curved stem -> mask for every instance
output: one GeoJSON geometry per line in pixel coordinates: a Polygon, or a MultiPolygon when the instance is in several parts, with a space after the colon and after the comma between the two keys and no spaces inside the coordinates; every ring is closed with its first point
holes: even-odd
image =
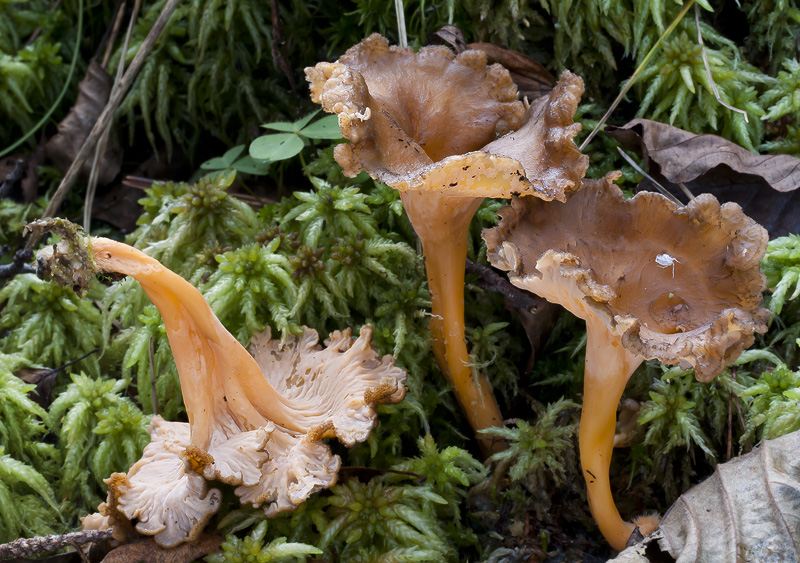
{"type": "Polygon", "coordinates": [[[98,270],[117,272],[132,276],[137,280],[161,314],[177,366],[191,430],[192,444],[203,449],[208,448],[215,425],[223,421],[227,424],[242,425],[248,430],[263,426],[268,419],[287,429],[302,431],[297,422],[297,410],[267,382],[256,361],[220,323],[198,290],[181,277],[141,251],[119,242],[104,238],[92,237],[91,244],[98,270]]]}
{"type": "Polygon", "coordinates": [[[489,383],[482,374],[473,373],[465,340],[464,313],[464,281],[469,223],[482,198],[431,197],[431,193],[402,192],[401,196],[406,210],[422,243],[432,304],[432,317],[430,325],[433,336],[433,350],[440,367],[448,380],[453,385],[455,394],[476,436],[483,453],[487,455],[503,449],[503,443],[476,431],[489,427],[502,425],[502,417],[489,383]]]}
{"type": "Polygon", "coordinates": [[[609,471],[614,439],[617,407],[630,375],[642,361],[641,357],[633,355],[622,346],[618,338],[610,334],[600,320],[588,320],[583,403],[579,434],[581,464],[586,482],[588,500],[592,514],[605,538],[614,549],[623,550],[635,526],[622,519],[615,505],[610,486],[609,471]]]}

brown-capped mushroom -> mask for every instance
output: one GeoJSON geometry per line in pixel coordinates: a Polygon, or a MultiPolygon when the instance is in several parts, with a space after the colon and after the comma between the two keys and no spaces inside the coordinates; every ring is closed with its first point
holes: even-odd
{"type": "MultiPolygon", "coordinates": [[[[171,423],[156,423],[153,442],[127,476],[120,474],[114,482],[114,507],[128,518],[138,518],[138,531],[156,536],[157,543],[171,546],[190,539],[217,507],[220,493],[206,493],[204,476],[234,485],[242,501],[263,507],[268,516],[294,508],[314,492],[335,483],[340,461],[321,440],[327,437],[336,437],[349,446],[365,439],[377,423],[376,404],[400,402],[405,394],[405,372],[394,366],[392,356],[379,357],[371,342],[371,326],[363,326],[359,338],[353,339],[348,331],[332,333],[325,349],[317,345],[318,336],[312,329],[288,340],[283,347],[266,334],[256,335],[253,341],[258,360],[249,354],[220,323],[196,288],[152,258],[130,246],[108,239],[92,237],[89,244],[96,270],[126,274],[136,278],[161,313],[179,373],[189,423],[181,432],[171,423]],[[165,483],[174,478],[172,490],[165,483]]],[[[41,254],[40,259],[66,263],[60,244],[41,254]]]]}
{"type": "Polygon", "coordinates": [[[587,322],[587,336],[583,407],[579,435],[581,459],[591,511],[605,537],[614,548],[622,550],[635,526],[622,520],[613,502],[608,475],[613,446],[616,410],[629,376],[644,359],[658,359],[665,363],[694,369],[698,381],[710,381],[754,341],[754,333],[766,332],[767,311],[760,307],[765,281],[758,267],[769,237],[764,229],[743,214],[739,206],[730,202],[721,206],[713,196],[703,194],[681,209],[659,194],[643,192],[626,201],[610,175],[601,181],[588,181],[563,204],[546,204],[534,198],[514,199],[512,205],[501,210],[501,224],[484,232],[491,264],[508,271],[511,282],[563,306],[587,322]]]}
{"type": "MultiPolygon", "coordinates": [[[[336,63],[322,63],[306,69],[313,101],[320,103],[325,111],[338,114],[342,135],[351,143],[338,145],[334,155],[348,177],[365,170],[374,178],[400,190],[403,204],[421,241],[432,300],[433,349],[442,370],[453,385],[457,397],[474,431],[501,424],[502,418],[487,380],[481,375],[473,375],[465,342],[463,290],[468,226],[483,197],[508,197],[512,194],[531,194],[544,199],[563,199],[566,191],[576,188],[588,165],[588,158],[580,154],[572,140],[581,127],[571,121],[584,87],[581,79],[567,72],[551,94],[535,101],[526,112],[507,71],[498,65],[487,65],[485,52],[468,50],[456,56],[444,46],[423,47],[419,52],[390,45],[384,37],[374,34],[350,49],[336,63]]],[[[499,447],[487,435],[477,435],[486,453],[499,447]]]]}

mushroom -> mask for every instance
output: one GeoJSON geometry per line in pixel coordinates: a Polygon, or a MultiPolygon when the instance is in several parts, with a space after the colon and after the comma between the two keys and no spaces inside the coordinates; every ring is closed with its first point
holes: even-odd
{"type": "MultiPolygon", "coordinates": [[[[394,46],[376,33],[350,49],[336,63],[320,63],[306,70],[313,101],[320,103],[325,111],[337,114],[343,137],[351,142],[335,147],[335,158],[351,178],[364,169],[374,178],[399,190],[403,204],[422,244],[432,304],[433,349],[440,367],[451,384],[474,431],[501,424],[502,418],[487,379],[471,370],[464,332],[464,275],[469,223],[484,197],[509,197],[513,194],[530,194],[546,200],[563,199],[565,192],[577,187],[588,166],[588,158],[580,154],[572,140],[581,127],[571,121],[584,86],[580,78],[566,71],[552,93],[535,101],[526,112],[508,72],[498,64],[487,66],[485,52],[468,50],[456,56],[444,46],[423,47],[419,52],[394,46]]],[[[476,434],[485,454],[499,448],[486,434],[476,434]]]]}
{"type": "Polygon", "coordinates": [[[760,307],[765,281],[758,264],[766,249],[768,233],[732,203],[720,205],[712,195],[703,194],[681,209],[659,194],[643,192],[626,201],[613,181],[618,173],[597,181],[585,180],[582,189],[570,195],[565,204],[547,204],[535,198],[513,199],[511,206],[501,209],[501,224],[483,232],[492,265],[508,271],[511,282],[564,307],[586,321],[587,333],[583,405],[579,436],[581,460],[591,511],[604,536],[615,549],[622,550],[635,526],[622,520],[614,504],[609,479],[617,406],[630,375],[644,359],[658,359],[667,364],[694,369],[697,379],[706,382],[715,377],[766,329],[767,311],[760,307]]]}
{"type": "Polygon", "coordinates": [[[136,528],[142,534],[154,536],[154,540],[163,547],[173,547],[181,543],[197,539],[208,521],[219,509],[222,496],[219,489],[209,489],[207,480],[193,470],[191,463],[187,463],[186,451],[190,444],[189,425],[185,423],[164,421],[160,416],[154,416],[150,427],[151,441],[145,448],[141,459],[132,466],[127,475],[116,472],[104,481],[109,485],[109,500],[103,511],[112,515],[111,519],[115,524],[121,519],[116,515],[121,513],[128,521],[139,519],[136,528]]]}
{"type": "MultiPolygon", "coordinates": [[[[263,506],[268,516],[294,508],[314,492],[335,483],[340,461],[321,440],[333,436],[349,446],[365,439],[377,423],[376,404],[400,402],[405,394],[405,372],[394,366],[392,356],[379,357],[371,344],[371,326],[363,326],[358,339],[351,338],[349,331],[331,333],[325,349],[317,345],[318,336],[311,328],[287,341],[283,347],[266,333],[253,337],[257,359],[250,355],[220,323],[196,288],[152,258],[130,246],[108,239],[91,237],[89,254],[96,270],[126,274],[137,279],[162,316],[178,369],[189,422],[182,438],[161,438],[162,423],[155,426],[154,442],[124,479],[117,479],[115,505],[126,517],[139,519],[138,531],[164,538],[165,545],[188,540],[211,512],[217,497],[186,476],[192,474],[234,485],[241,501],[263,506]],[[169,478],[177,480],[172,489],[153,487],[154,483],[169,478]],[[164,532],[162,526],[167,518],[174,523],[164,532]]],[[[62,251],[64,241],[41,252],[38,260],[62,265],[70,263],[62,251]]]]}

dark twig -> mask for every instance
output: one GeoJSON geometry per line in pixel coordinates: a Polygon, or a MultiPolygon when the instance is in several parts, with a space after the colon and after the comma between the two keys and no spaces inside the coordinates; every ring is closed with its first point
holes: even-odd
{"type": "Polygon", "coordinates": [[[33,257],[33,252],[29,250],[18,250],[15,254],[12,263],[0,265],[0,278],[11,278],[19,274],[32,273],[36,273],[35,268],[31,265],[29,263],[33,257]]]}
{"type": "Polygon", "coordinates": [[[22,159],[18,159],[15,163],[14,169],[9,173],[8,173],[0,186],[0,199],[7,197],[14,185],[23,179],[25,172],[25,161],[22,159]]]}
{"type": "Polygon", "coordinates": [[[282,52],[281,47],[285,42],[282,35],[280,17],[277,0],[271,0],[272,35],[271,50],[272,57],[276,64],[288,79],[292,93],[296,95],[297,93],[292,69],[282,52]]]}
{"type": "Polygon", "coordinates": [[[29,557],[50,552],[72,545],[106,541],[112,539],[112,529],[104,530],[89,530],[58,535],[41,536],[30,538],[22,538],[0,546],[0,559],[29,557]]]}
{"type": "Polygon", "coordinates": [[[489,291],[499,293],[504,296],[506,309],[516,313],[526,332],[531,348],[531,356],[525,368],[526,372],[532,369],[536,354],[550,332],[561,310],[560,306],[552,304],[540,297],[516,287],[490,267],[473,263],[467,259],[466,272],[479,274],[481,278],[479,285],[489,291]]]}
{"type": "MultiPolygon", "coordinates": [[[[147,57],[150,53],[180,1],[181,0],[168,0],[161,13],[137,52],[130,66],[119,83],[119,88],[113,93],[104,109],[61,182],[57,190],[44,213],[44,217],[52,217],[58,209],[74,183],[81,168],[91,154],[94,147],[133,84],[147,57]]],[[[31,249],[38,241],[32,235],[28,240],[26,247],[31,249]]]]}

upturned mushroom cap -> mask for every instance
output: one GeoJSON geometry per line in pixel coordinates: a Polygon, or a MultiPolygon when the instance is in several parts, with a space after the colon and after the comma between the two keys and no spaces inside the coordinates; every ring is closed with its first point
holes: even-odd
{"type": "Polygon", "coordinates": [[[392,356],[379,357],[371,342],[372,327],[364,325],[357,339],[352,338],[350,329],[332,332],[322,348],[316,330],[305,328],[302,335],[290,337],[287,341],[272,339],[270,329],[252,336],[251,351],[267,382],[283,397],[312,421],[298,418],[298,426],[306,433],[284,429],[270,422],[263,427],[247,432],[233,430],[229,438],[224,431],[213,441],[207,452],[213,460],[202,468],[203,475],[234,485],[241,500],[257,507],[266,504],[264,509],[268,516],[293,509],[315,492],[335,484],[341,460],[320,440],[333,436],[349,446],[366,439],[377,423],[376,405],[400,402],[405,396],[405,372],[394,365],[392,356]]]}
{"type": "MultiPolygon", "coordinates": [[[[137,531],[155,536],[158,543],[169,547],[194,538],[219,506],[220,492],[207,489],[206,477],[234,485],[243,502],[264,505],[268,515],[295,508],[312,493],[335,483],[340,461],[321,440],[334,435],[348,445],[364,440],[377,423],[376,404],[400,402],[405,396],[405,372],[394,365],[391,355],[380,357],[371,342],[372,328],[364,325],[358,339],[351,338],[350,330],[332,333],[325,349],[317,345],[319,335],[311,329],[285,343],[271,340],[268,332],[253,339],[259,361],[249,354],[221,324],[196,288],[143,252],[116,241],[94,237],[90,240],[95,259],[89,268],[134,276],[162,314],[179,373],[189,424],[169,423],[156,417],[151,427],[152,441],[145,449],[143,458],[126,474],[114,474],[108,482],[110,490],[106,513],[138,520],[137,531]]],[[[71,265],[63,245],[55,245],[41,259],[71,265]]]]}
{"type": "Polygon", "coordinates": [[[703,194],[681,209],[659,194],[643,192],[626,201],[610,175],[601,181],[588,181],[562,205],[545,204],[535,198],[514,199],[511,206],[500,211],[502,219],[498,227],[483,232],[492,265],[509,271],[513,283],[562,305],[581,318],[600,318],[611,333],[616,334],[627,349],[645,358],[693,369],[700,381],[710,381],[754,341],[754,333],[765,333],[768,312],[760,307],[765,280],[758,267],[768,240],[767,232],[732,203],[722,205],[712,196],[703,194]]]}
{"type": "Polygon", "coordinates": [[[196,539],[208,521],[219,509],[222,495],[218,489],[209,489],[207,480],[194,471],[185,454],[190,439],[189,424],[164,421],[160,416],[155,416],[150,427],[151,441],[145,448],[142,458],[132,466],[127,475],[115,474],[106,481],[109,486],[109,496],[116,510],[130,520],[139,519],[135,529],[142,534],[154,536],[154,540],[163,547],[173,547],[181,543],[196,539]]]}
{"type": "Polygon", "coordinates": [[[522,102],[516,101],[517,90],[507,71],[498,64],[487,66],[485,52],[468,50],[456,56],[444,46],[423,47],[419,52],[388,45],[388,41],[375,33],[352,48],[335,63],[322,63],[306,70],[313,99],[327,111],[338,114],[342,135],[352,143],[336,146],[335,157],[347,175],[354,176],[362,170],[399,190],[434,190],[441,194],[471,197],[508,197],[512,194],[534,193],[546,199],[563,199],[565,191],[576,188],[588,165],[588,158],[580,153],[572,140],[581,127],[571,121],[584,86],[580,78],[566,71],[553,93],[539,99],[525,112],[522,102]]]}

